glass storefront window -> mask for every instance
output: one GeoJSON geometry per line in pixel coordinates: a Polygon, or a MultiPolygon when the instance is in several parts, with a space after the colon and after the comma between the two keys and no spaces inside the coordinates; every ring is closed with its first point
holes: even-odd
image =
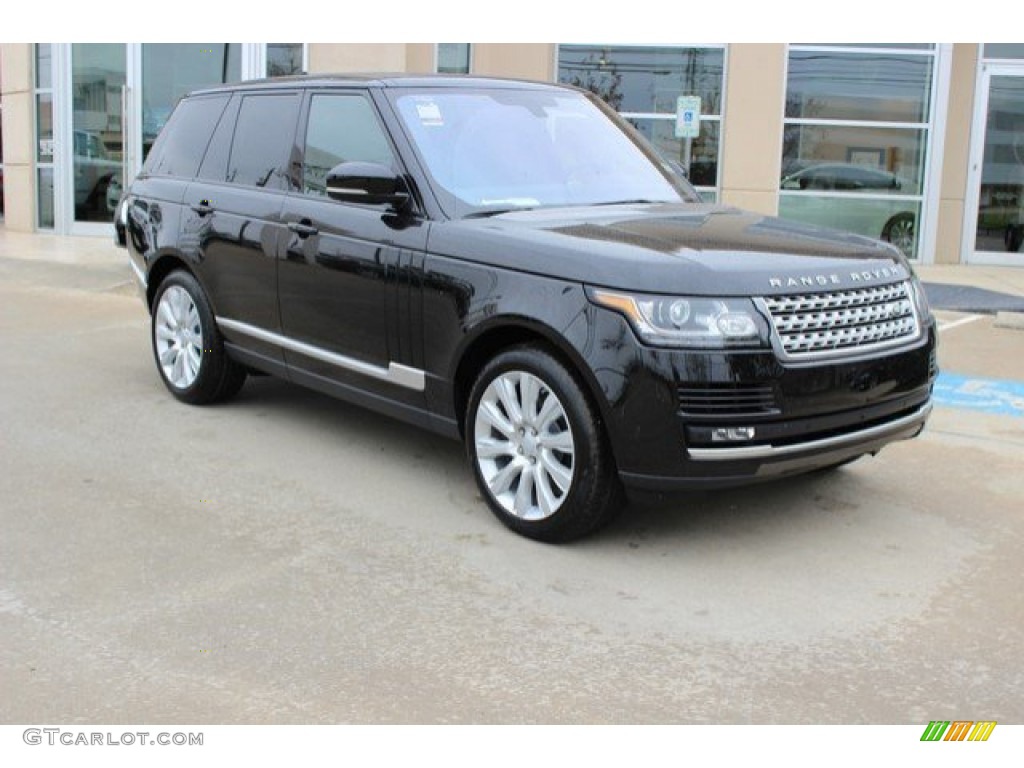
{"type": "Polygon", "coordinates": [[[35,71],[35,87],[38,89],[52,89],[52,48],[51,44],[36,44],[35,71]]]}
{"type": "Polygon", "coordinates": [[[635,46],[560,45],[559,50],[558,82],[584,88],[599,95],[616,110],[625,113],[675,113],[677,96],[684,95],[700,96],[702,100],[702,114],[719,115],[721,111],[724,61],[724,48],[679,48],[635,46]]]}
{"type": "Polygon", "coordinates": [[[266,47],[266,77],[276,77],[303,74],[303,43],[268,43],[266,47]]]}
{"type": "Polygon", "coordinates": [[[36,178],[36,227],[43,229],[52,229],[54,225],[54,196],[53,174],[54,147],[53,124],[53,68],[52,64],[53,48],[52,44],[36,44],[34,53],[35,113],[36,134],[35,138],[36,178]]]}
{"type": "Polygon", "coordinates": [[[785,195],[780,197],[780,217],[892,242],[906,252],[913,249],[917,226],[920,216],[921,202],[913,200],[837,199],[813,195],[785,195]]]}
{"type": "Polygon", "coordinates": [[[922,130],[841,125],[787,125],[784,133],[782,190],[828,190],[872,194],[921,194],[923,187],[926,132],[922,130]]]}
{"type": "Polygon", "coordinates": [[[470,43],[438,43],[437,48],[437,73],[468,74],[470,70],[470,43]]]}
{"type": "Polygon", "coordinates": [[[54,148],[53,143],[53,97],[51,92],[37,94],[36,99],[37,145],[37,163],[53,163],[54,148]]]}
{"type": "Polygon", "coordinates": [[[928,120],[933,60],[931,55],[904,54],[848,53],[792,50],[789,57],[786,109],[786,118],[922,123],[928,120]]]}
{"type": "Polygon", "coordinates": [[[684,47],[589,44],[565,44],[558,47],[558,81],[586,89],[598,95],[630,122],[668,158],[688,168],[690,179],[704,197],[717,197],[722,103],[725,51],[723,47],[684,47]],[[680,96],[698,96],[701,100],[700,138],[689,140],[675,138],[674,130],[677,101],[680,96]]]}
{"type": "Polygon", "coordinates": [[[54,185],[53,176],[54,172],[52,167],[39,167],[37,171],[37,224],[40,229],[54,229],[54,185]]]}
{"type": "Polygon", "coordinates": [[[661,151],[666,158],[678,162],[689,169],[689,179],[692,184],[699,187],[715,187],[717,183],[719,150],[719,122],[707,121],[701,122],[701,136],[690,141],[689,158],[687,158],[687,140],[674,137],[674,119],[627,118],[643,135],[661,151]]]}
{"type": "Polygon", "coordinates": [[[1020,43],[985,43],[983,57],[991,59],[1019,59],[1024,58],[1024,44],[1020,43]]]}
{"type": "Polygon", "coordinates": [[[215,84],[241,81],[241,44],[194,43],[190,44],[142,44],[142,146],[144,159],[177,102],[183,95],[193,90],[215,84]]]}
{"type": "Polygon", "coordinates": [[[779,206],[780,216],[894,242],[911,259],[917,256],[920,218],[924,197],[932,112],[931,94],[935,75],[936,57],[934,44],[888,44],[882,45],[790,46],[779,206]]]}

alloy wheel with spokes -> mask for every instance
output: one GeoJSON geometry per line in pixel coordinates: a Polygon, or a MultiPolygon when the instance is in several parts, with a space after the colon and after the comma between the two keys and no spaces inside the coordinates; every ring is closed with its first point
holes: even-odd
{"type": "Polygon", "coordinates": [[[478,486],[492,511],[506,526],[528,537],[547,542],[564,542],[584,536],[603,526],[620,510],[624,500],[615,465],[596,407],[574,372],[544,347],[525,343],[499,353],[477,374],[467,402],[465,425],[467,450],[478,486]]]}
{"type": "Polygon", "coordinates": [[[199,373],[204,348],[201,319],[195,302],[185,289],[177,285],[173,285],[164,291],[157,306],[153,325],[154,343],[159,364],[167,381],[178,389],[186,389],[194,383],[199,373]]]}
{"type": "Polygon", "coordinates": [[[495,378],[484,392],[477,409],[474,436],[478,469],[496,501],[509,513],[525,520],[537,520],[549,517],[559,509],[571,487],[575,461],[573,433],[564,408],[558,398],[541,379],[525,371],[509,371],[495,378]]]}
{"type": "Polygon", "coordinates": [[[173,395],[184,402],[199,405],[227,399],[236,394],[244,383],[247,373],[244,367],[229,357],[205,293],[195,276],[183,270],[175,270],[164,277],[157,289],[152,309],[152,341],[155,360],[162,380],[173,395]]]}

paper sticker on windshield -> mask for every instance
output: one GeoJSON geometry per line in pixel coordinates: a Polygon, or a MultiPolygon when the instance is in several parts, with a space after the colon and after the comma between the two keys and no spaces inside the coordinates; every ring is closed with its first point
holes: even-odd
{"type": "Polygon", "coordinates": [[[439,106],[434,102],[429,102],[418,102],[416,105],[417,112],[422,124],[429,126],[439,126],[444,125],[439,106]]]}

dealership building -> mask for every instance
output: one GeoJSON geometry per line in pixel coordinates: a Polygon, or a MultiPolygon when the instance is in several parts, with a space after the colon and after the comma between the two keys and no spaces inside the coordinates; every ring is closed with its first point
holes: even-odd
{"type": "Polygon", "coordinates": [[[0,117],[2,121],[0,225],[10,231],[110,237],[112,212],[124,182],[139,171],[153,141],[181,94],[212,84],[305,72],[448,72],[560,82],[585,87],[601,96],[671,159],[682,165],[704,199],[892,241],[921,263],[1024,265],[1024,44],[806,44],[628,45],[612,43],[532,44],[329,44],[305,43],[229,44],[36,44],[0,45],[0,117]]]}

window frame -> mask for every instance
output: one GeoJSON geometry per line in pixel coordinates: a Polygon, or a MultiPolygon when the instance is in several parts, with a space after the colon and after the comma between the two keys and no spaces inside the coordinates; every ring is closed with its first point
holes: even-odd
{"type": "MultiPolygon", "coordinates": [[[[917,194],[897,194],[848,191],[783,189],[780,178],[778,191],[780,210],[784,199],[789,197],[865,201],[906,202],[919,211],[915,224],[915,248],[912,260],[917,263],[930,263],[934,257],[934,240],[937,230],[938,180],[942,159],[935,137],[944,135],[948,95],[949,69],[948,44],[933,44],[928,48],[886,48],[839,45],[817,45],[787,44],[783,99],[783,138],[789,126],[818,126],[844,128],[889,128],[921,131],[924,155],[921,165],[921,188],[917,194]],[[909,55],[932,60],[928,100],[927,121],[917,122],[821,118],[790,118],[785,115],[785,106],[789,93],[789,75],[792,52],[805,52],[870,55],[909,55]]],[[[784,144],[779,147],[780,169],[785,167],[784,144]]]]}

